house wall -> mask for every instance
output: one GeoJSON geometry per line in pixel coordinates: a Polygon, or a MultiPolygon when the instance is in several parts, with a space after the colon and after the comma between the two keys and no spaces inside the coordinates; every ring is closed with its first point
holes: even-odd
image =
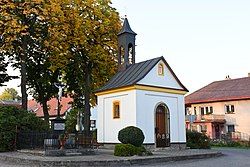
{"type": "Polygon", "coordinates": [[[197,113],[198,114],[200,114],[200,110],[199,107],[213,106],[213,114],[220,114],[225,115],[226,123],[226,133],[227,131],[227,125],[235,125],[235,131],[240,131],[238,132],[247,133],[249,136],[250,134],[250,123],[248,118],[250,118],[250,100],[241,100],[237,101],[233,101],[219,102],[209,103],[195,104],[191,105],[191,113],[194,114],[194,107],[196,107],[197,113]],[[225,109],[225,105],[234,105],[234,110],[235,110],[233,114],[227,114],[225,109]]]}
{"type": "Polygon", "coordinates": [[[167,67],[163,61],[159,61],[153,68],[143,79],[138,82],[138,84],[149,85],[157,86],[162,87],[172,88],[177,89],[183,89],[178,83],[167,67]],[[164,66],[164,75],[158,75],[158,65],[161,64],[164,66]]]}
{"type": "Polygon", "coordinates": [[[184,96],[182,95],[173,94],[158,92],[149,91],[141,90],[136,90],[136,124],[138,127],[142,129],[142,130],[145,135],[145,139],[144,143],[155,143],[155,111],[157,106],[161,103],[165,103],[169,109],[170,115],[170,142],[173,143],[185,143],[186,141],[185,128],[185,123],[184,100],[184,96]]]}
{"type": "Polygon", "coordinates": [[[103,143],[120,143],[118,139],[118,132],[123,128],[127,126],[136,125],[136,99],[135,90],[129,90],[131,91],[126,91],[118,93],[114,93],[105,95],[102,95],[98,96],[97,115],[97,138],[98,142],[103,143]],[[120,101],[120,118],[113,118],[113,102],[116,101],[120,101]]]}

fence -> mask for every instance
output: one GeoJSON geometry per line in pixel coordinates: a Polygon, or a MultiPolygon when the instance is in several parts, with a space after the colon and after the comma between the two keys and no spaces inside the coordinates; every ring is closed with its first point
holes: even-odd
{"type": "MultiPolygon", "coordinates": [[[[19,132],[17,136],[17,149],[46,149],[44,150],[51,149],[59,149],[61,144],[59,139],[60,133],[52,132],[19,132]]],[[[67,134],[64,140],[64,148],[66,149],[85,148],[93,148],[96,142],[95,143],[96,140],[92,137],[92,133],[90,137],[87,137],[82,134],[78,133],[70,133],[72,134],[67,134]]]]}
{"type": "Polygon", "coordinates": [[[249,141],[250,137],[248,134],[240,132],[233,132],[229,133],[232,140],[237,141],[249,141]]]}

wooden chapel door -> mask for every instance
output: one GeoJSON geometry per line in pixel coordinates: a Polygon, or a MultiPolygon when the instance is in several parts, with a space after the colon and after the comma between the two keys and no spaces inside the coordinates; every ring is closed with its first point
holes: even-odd
{"type": "Polygon", "coordinates": [[[155,129],[156,141],[156,147],[165,147],[167,146],[166,133],[166,114],[165,107],[160,105],[159,105],[156,110],[156,125],[155,129]]]}

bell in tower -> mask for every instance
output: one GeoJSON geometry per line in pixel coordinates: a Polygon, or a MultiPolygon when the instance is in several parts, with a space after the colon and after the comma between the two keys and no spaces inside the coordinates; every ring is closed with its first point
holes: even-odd
{"type": "Polygon", "coordinates": [[[131,28],[129,24],[128,20],[125,15],[125,18],[122,29],[121,30],[118,34],[118,43],[119,47],[118,58],[119,71],[125,70],[128,66],[135,63],[135,36],[137,35],[131,28]]]}

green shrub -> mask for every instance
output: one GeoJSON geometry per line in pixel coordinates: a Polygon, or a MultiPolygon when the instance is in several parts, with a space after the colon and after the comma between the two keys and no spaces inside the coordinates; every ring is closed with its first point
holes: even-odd
{"type": "Polygon", "coordinates": [[[232,147],[243,148],[247,148],[249,147],[248,143],[249,144],[246,140],[245,142],[243,141],[233,141],[227,140],[229,141],[222,140],[218,140],[220,141],[213,141],[209,144],[211,144],[211,146],[218,147],[232,147]]]}
{"type": "Polygon", "coordinates": [[[186,135],[187,139],[187,147],[189,147],[193,149],[207,149],[211,147],[210,144],[210,139],[204,134],[197,132],[194,131],[190,132],[192,131],[187,131],[186,135]]]}
{"type": "Polygon", "coordinates": [[[137,150],[136,147],[131,144],[118,144],[116,145],[115,146],[114,155],[117,156],[132,156],[137,154],[137,150]]]}
{"type": "Polygon", "coordinates": [[[146,155],[152,155],[152,151],[151,153],[148,149],[147,151],[144,146],[137,147],[131,144],[119,144],[115,145],[114,155],[117,156],[130,156],[137,155],[141,156],[146,155]]]}
{"type": "Polygon", "coordinates": [[[153,155],[151,151],[146,149],[144,146],[139,146],[141,147],[136,147],[137,154],[136,152],[136,154],[140,156],[144,156],[147,155],[145,156],[152,155],[153,155]]]}
{"type": "Polygon", "coordinates": [[[129,126],[125,128],[120,130],[118,134],[118,139],[121,143],[126,144],[131,144],[138,147],[141,146],[144,140],[144,138],[145,138],[143,133],[142,130],[136,127],[132,126],[129,126]]]}
{"type": "Polygon", "coordinates": [[[30,131],[41,131],[48,130],[49,126],[41,119],[35,116],[35,114],[15,107],[0,107],[0,152],[14,150],[14,149],[16,145],[15,141],[17,129],[23,131],[27,132],[30,131]]]}

